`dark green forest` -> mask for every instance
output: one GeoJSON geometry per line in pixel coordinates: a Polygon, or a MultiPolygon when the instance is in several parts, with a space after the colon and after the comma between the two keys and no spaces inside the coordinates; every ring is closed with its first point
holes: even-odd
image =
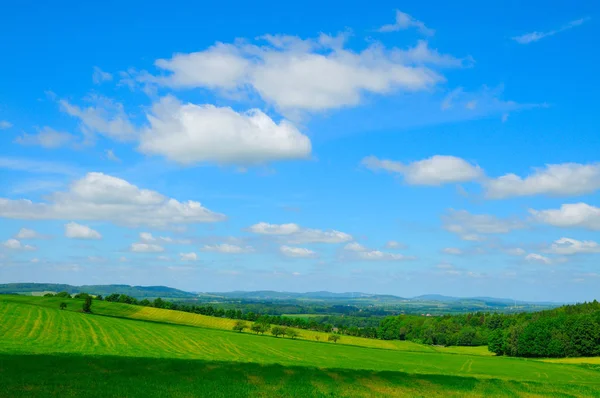
{"type": "Polygon", "coordinates": [[[479,313],[436,317],[422,317],[406,315],[387,317],[381,321],[378,331],[378,337],[384,339],[396,339],[413,341],[425,344],[469,346],[488,345],[490,351],[500,355],[523,357],[575,357],[600,355],[600,304],[596,301],[587,303],[567,305],[551,310],[532,313],[506,314],[479,313]]]}

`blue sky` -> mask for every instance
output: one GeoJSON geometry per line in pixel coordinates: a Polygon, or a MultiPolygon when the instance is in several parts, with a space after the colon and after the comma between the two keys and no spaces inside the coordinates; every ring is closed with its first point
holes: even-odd
{"type": "Polygon", "coordinates": [[[220,2],[209,7],[191,2],[106,2],[101,7],[76,1],[59,7],[24,1],[7,6],[0,17],[0,88],[0,282],[23,282],[161,284],[193,291],[257,290],[317,291],[358,291],[412,296],[429,292],[460,296],[492,296],[534,300],[577,301],[597,298],[600,250],[600,135],[594,111],[598,109],[595,40],[600,34],[597,22],[598,6],[590,2],[504,2],[493,5],[470,1],[455,3],[376,2],[360,8],[338,3],[307,2],[288,4],[220,2]]]}

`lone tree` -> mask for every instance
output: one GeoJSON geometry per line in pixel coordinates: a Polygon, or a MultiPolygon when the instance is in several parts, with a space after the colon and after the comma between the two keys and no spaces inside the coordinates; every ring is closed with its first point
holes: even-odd
{"type": "Polygon", "coordinates": [[[71,298],[71,296],[68,292],[64,291],[62,292],[60,292],[55,295],[55,297],[66,298],[71,298]]]}
{"type": "Polygon", "coordinates": [[[340,336],[335,334],[331,334],[328,338],[328,341],[333,341],[334,343],[338,343],[337,342],[340,338],[340,336]]]}
{"type": "Polygon", "coordinates": [[[63,310],[67,308],[67,303],[63,302],[61,302],[60,305],[60,309],[63,310]]]}
{"type": "Polygon", "coordinates": [[[92,298],[91,296],[87,296],[85,299],[82,309],[84,313],[91,313],[92,298]]]}
{"type": "Polygon", "coordinates": [[[286,337],[287,336],[293,339],[294,339],[299,336],[299,334],[295,329],[289,328],[285,330],[286,337]]]}
{"type": "Polygon", "coordinates": [[[286,328],[285,328],[278,326],[274,326],[271,330],[271,334],[276,337],[286,334],[286,328]]]}
{"type": "Polygon", "coordinates": [[[241,321],[237,321],[233,327],[233,330],[241,333],[242,331],[248,327],[246,323],[246,322],[241,321]]]}

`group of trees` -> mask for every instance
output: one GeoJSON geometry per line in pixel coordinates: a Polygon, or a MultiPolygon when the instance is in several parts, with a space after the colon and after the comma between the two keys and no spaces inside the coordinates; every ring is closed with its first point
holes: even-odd
{"type": "Polygon", "coordinates": [[[474,314],[451,315],[435,317],[429,317],[410,315],[403,315],[392,317],[387,317],[382,320],[377,331],[377,337],[386,340],[396,339],[401,340],[408,340],[424,344],[451,346],[457,345],[462,346],[478,346],[487,344],[490,325],[498,322],[503,315],[495,314],[476,313],[474,314]]]}
{"type": "Polygon", "coordinates": [[[489,338],[489,350],[499,355],[504,355],[524,357],[567,357],[600,356],[600,303],[595,302],[564,306],[556,309],[532,314],[517,316],[507,319],[502,325],[491,332],[489,338]]]}
{"type": "MultiPolygon", "coordinates": [[[[92,299],[92,295],[85,293],[78,293],[73,296],[73,298],[78,299],[83,299],[84,301],[82,308],[82,312],[87,313],[91,313],[92,299]]],[[[71,294],[65,291],[56,294],[48,293],[44,294],[44,298],[45,297],[72,298],[71,294]]],[[[68,306],[66,302],[62,302],[58,305],[61,310],[65,310],[68,306]]],[[[102,296],[96,296],[95,299],[102,300],[102,296]]]]}
{"type": "MultiPolygon", "coordinates": [[[[257,334],[262,334],[270,332],[274,337],[285,336],[294,339],[301,336],[298,331],[290,327],[272,326],[270,324],[263,322],[254,322],[250,328],[250,329],[257,334]]],[[[233,327],[233,330],[240,332],[248,328],[248,324],[244,321],[238,320],[233,327]]],[[[328,337],[328,341],[333,341],[335,344],[340,338],[340,336],[336,334],[332,334],[328,337]]],[[[320,335],[316,335],[315,338],[317,341],[320,340],[320,335]]]]}
{"type": "Polygon", "coordinates": [[[435,317],[423,317],[406,315],[384,318],[377,331],[378,338],[408,340],[425,344],[469,346],[487,345],[490,351],[499,355],[523,357],[565,357],[600,356],[600,303],[594,302],[563,306],[555,309],[532,313],[506,314],[481,313],[435,317]]]}

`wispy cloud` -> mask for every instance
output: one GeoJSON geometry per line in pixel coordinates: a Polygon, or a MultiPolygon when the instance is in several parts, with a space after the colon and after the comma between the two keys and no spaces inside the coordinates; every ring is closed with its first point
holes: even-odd
{"type": "Polygon", "coordinates": [[[72,166],[60,163],[47,161],[43,161],[14,157],[0,157],[0,169],[8,169],[16,171],[23,171],[32,173],[49,174],[54,174],[75,175],[80,174],[80,171],[76,168],[72,166]]]}
{"type": "Polygon", "coordinates": [[[544,32],[540,32],[536,31],[528,33],[518,36],[511,38],[520,44],[529,44],[533,42],[536,42],[544,38],[555,35],[558,33],[580,26],[591,18],[587,17],[571,21],[557,29],[552,30],[544,32]]]}
{"type": "Polygon", "coordinates": [[[396,20],[394,24],[385,25],[379,28],[378,31],[383,33],[404,30],[411,28],[416,28],[422,34],[428,36],[432,36],[435,34],[435,30],[426,27],[424,23],[414,18],[410,15],[399,10],[396,10],[396,20]]]}

